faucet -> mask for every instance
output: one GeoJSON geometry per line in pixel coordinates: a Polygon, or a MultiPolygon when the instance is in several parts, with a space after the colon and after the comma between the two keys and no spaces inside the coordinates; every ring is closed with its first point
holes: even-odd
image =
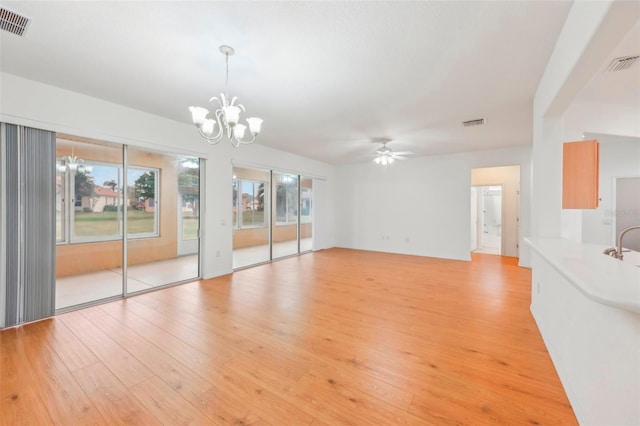
{"type": "Polygon", "coordinates": [[[628,232],[635,229],[640,229],[640,225],[635,226],[631,226],[626,228],[621,231],[618,237],[617,242],[617,248],[615,247],[605,249],[603,253],[611,256],[622,261],[623,257],[623,248],[622,244],[623,236],[628,232]]]}

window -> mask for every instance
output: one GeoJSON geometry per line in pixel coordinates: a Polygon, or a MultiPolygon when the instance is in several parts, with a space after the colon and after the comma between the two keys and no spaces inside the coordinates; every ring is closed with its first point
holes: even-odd
{"type": "Polygon", "coordinates": [[[127,216],[127,230],[129,238],[139,236],[158,236],[158,231],[157,194],[159,170],[147,168],[140,168],[132,166],[128,168],[127,179],[129,206],[127,216]]]}
{"type": "MultiPolygon", "coordinates": [[[[57,163],[56,202],[57,242],[81,243],[114,240],[122,238],[123,232],[123,206],[124,198],[122,182],[123,170],[122,165],[88,161],[84,161],[76,171],[68,170],[63,159],[58,159],[57,163]],[[65,202],[66,188],[68,188],[69,203],[65,202]]],[[[127,219],[129,237],[147,237],[158,236],[159,211],[157,202],[159,169],[130,166],[127,175],[127,199],[129,203],[127,219]]]]}
{"type": "Polygon", "coordinates": [[[199,159],[193,158],[187,158],[181,163],[181,168],[178,174],[178,183],[179,195],[181,202],[180,209],[180,213],[182,232],[182,240],[185,241],[197,240],[199,228],[199,213],[200,199],[199,195],[200,179],[199,159]]]}
{"type": "Polygon", "coordinates": [[[307,188],[301,187],[300,192],[300,219],[301,223],[312,223],[312,188],[307,188]]]}
{"type": "Polygon", "coordinates": [[[235,229],[244,228],[251,228],[266,227],[265,206],[265,190],[268,184],[267,182],[261,181],[233,179],[233,225],[235,229]]]}
{"type": "Polygon", "coordinates": [[[286,225],[297,224],[298,212],[298,177],[294,175],[281,174],[277,176],[277,182],[275,186],[276,192],[276,225],[286,225]]]}
{"type": "Polygon", "coordinates": [[[56,160],[56,242],[65,242],[65,205],[66,183],[66,174],[65,172],[66,168],[61,160],[56,160]]]}

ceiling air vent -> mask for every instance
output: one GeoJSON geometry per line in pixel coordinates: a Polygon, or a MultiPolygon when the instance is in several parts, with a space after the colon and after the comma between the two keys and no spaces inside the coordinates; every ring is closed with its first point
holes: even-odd
{"type": "Polygon", "coordinates": [[[615,58],[607,68],[607,71],[612,72],[625,70],[631,67],[640,57],[640,55],[636,55],[634,56],[630,56],[615,58]]]}
{"type": "Polygon", "coordinates": [[[478,119],[467,121],[466,121],[462,123],[464,127],[474,126],[483,125],[485,124],[485,119],[483,118],[479,119],[478,119]]]}
{"type": "Polygon", "coordinates": [[[22,36],[26,30],[30,20],[23,16],[17,14],[4,8],[0,8],[0,29],[4,30],[17,35],[22,36]]]}

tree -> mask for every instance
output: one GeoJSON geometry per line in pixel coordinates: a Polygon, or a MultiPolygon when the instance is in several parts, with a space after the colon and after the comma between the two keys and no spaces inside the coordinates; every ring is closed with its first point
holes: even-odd
{"type": "Polygon", "coordinates": [[[114,180],[108,180],[110,181],[105,181],[103,184],[103,186],[112,190],[113,191],[117,191],[117,182],[114,180]]]}
{"type": "Polygon", "coordinates": [[[151,171],[147,171],[142,173],[138,179],[136,179],[134,183],[135,197],[143,201],[155,198],[155,172],[151,171]]]}
{"type": "Polygon", "coordinates": [[[258,205],[257,210],[260,211],[264,211],[264,200],[265,184],[261,183],[258,188],[257,198],[258,200],[258,205]]]}
{"type": "Polygon", "coordinates": [[[92,177],[85,171],[78,170],[75,175],[75,184],[74,186],[76,199],[80,199],[83,197],[93,197],[95,192],[95,185],[92,177]]]}

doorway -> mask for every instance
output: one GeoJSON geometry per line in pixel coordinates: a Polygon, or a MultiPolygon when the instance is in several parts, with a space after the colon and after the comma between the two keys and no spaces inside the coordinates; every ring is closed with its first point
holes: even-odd
{"type": "Polygon", "coordinates": [[[471,188],[471,251],[475,253],[498,255],[502,254],[502,185],[494,185],[492,186],[475,186],[471,188]]]}
{"type": "MultiPolygon", "coordinates": [[[[613,245],[617,244],[617,236],[627,227],[638,225],[638,215],[640,212],[640,197],[637,195],[640,194],[640,177],[618,177],[614,179],[614,196],[615,214],[613,217],[614,221],[613,232],[613,245]]],[[[640,232],[633,232],[627,234],[624,239],[624,248],[636,251],[640,251],[640,232]]]]}

